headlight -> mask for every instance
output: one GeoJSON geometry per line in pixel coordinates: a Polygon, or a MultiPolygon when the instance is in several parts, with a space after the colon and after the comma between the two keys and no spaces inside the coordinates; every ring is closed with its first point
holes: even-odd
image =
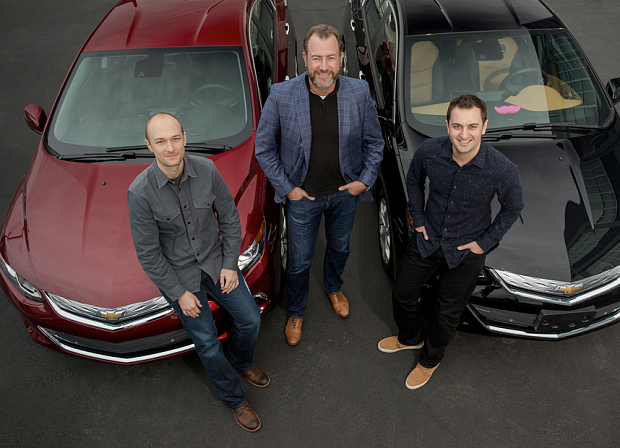
{"type": "Polygon", "coordinates": [[[0,254],[0,268],[5,274],[9,279],[14,286],[27,298],[34,301],[39,302],[43,302],[43,299],[38,289],[33,285],[22,277],[11,268],[6,262],[0,254]]]}
{"type": "Polygon", "coordinates": [[[255,239],[253,243],[239,256],[238,265],[239,269],[244,273],[252,267],[255,263],[261,256],[263,252],[264,248],[264,234],[265,222],[263,221],[255,239]]]}

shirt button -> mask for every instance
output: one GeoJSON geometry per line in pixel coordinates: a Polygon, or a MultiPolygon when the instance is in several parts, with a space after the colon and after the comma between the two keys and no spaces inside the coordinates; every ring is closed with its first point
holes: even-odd
{"type": "Polygon", "coordinates": [[[190,222],[189,220],[187,223],[188,225],[192,223],[190,222]]]}
{"type": "Polygon", "coordinates": [[[197,257],[201,254],[197,253],[196,256],[197,257]]]}
{"type": "Polygon", "coordinates": [[[187,208],[187,205],[184,205],[183,207],[184,209],[187,208]]]}
{"type": "Polygon", "coordinates": [[[170,218],[167,218],[167,221],[170,221],[170,218]]]}
{"type": "Polygon", "coordinates": [[[196,238],[192,238],[192,241],[196,240],[194,239],[196,238]]]}
{"type": "Polygon", "coordinates": [[[451,204],[454,204],[453,200],[452,202],[451,200],[451,204]]]}
{"type": "Polygon", "coordinates": [[[457,188],[455,184],[454,189],[456,189],[457,188]]]}

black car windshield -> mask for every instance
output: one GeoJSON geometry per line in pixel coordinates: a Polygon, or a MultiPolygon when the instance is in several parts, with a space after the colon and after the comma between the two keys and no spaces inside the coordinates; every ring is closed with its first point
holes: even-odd
{"type": "Polygon", "coordinates": [[[178,118],[187,134],[187,144],[204,144],[224,150],[237,146],[249,138],[253,129],[251,99],[243,51],[237,47],[221,47],[195,48],[172,48],[82,53],[79,58],[64,89],[52,121],[46,143],[48,147],[61,156],[95,153],[122,147],[132,151],[140,151],[140,146],[144,146],[144,128],[149,117],[158,112],[167,112],[178,118]]]}
{"type": "Polygon", "coordinates": [[[561,30],[510,31],[411,36],[405,38],[405,98],[407,121],[414,128],[423,134],[431,136],[444,135],[447,108],[451,99],[465,93],[475,94],[486,102],[488,110],[489,129],[524,125],[530,123],[544,124],[555,123],[602,126],[610,116],[611,111],[595,78],[571,36],[561,30]]]}

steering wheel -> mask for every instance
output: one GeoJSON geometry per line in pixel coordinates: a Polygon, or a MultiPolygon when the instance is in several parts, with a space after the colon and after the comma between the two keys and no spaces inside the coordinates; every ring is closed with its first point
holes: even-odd
{"type": "Polygon", "coordinates": [[[228,86],[220,84],[204,84],[195,89],[191,95],[191,103],[195,105],[208,102],[219,103],[230,109],[239,103],[239,98],[236,91],[228,86]],[[218,90],[227,93],[227,98],[221,99],[213,99],[206,97],[201,93],[207,90],[218,90]]]}
{"type": "Polygon", "coordinates": [[[538,67],[527,67],[529,68],[524,68],[510,74],[503,79],[500,84],[498,88],[500,90],[505,90],[511,95],[516,95],[527,86],[535,84],[544,84],[544,80],[546,79],[546,74],[543,70],[538,67]],[[542,74],[542,80],[536,83],[519,84],[512,82],[516,77],[526,73],[533,73],[542,74]]]}

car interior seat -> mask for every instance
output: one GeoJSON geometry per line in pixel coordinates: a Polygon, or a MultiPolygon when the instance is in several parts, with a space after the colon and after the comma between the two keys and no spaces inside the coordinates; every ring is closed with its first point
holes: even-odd
{"type": "Polygon", "coordinates": [[[430,103],[433,101],[434,81],[438,76],[434,72],[438,67],[437,61],[439,55],[439,51],[436,45],[430,41],[420,41],[413,44],[411,51],[410,78],[410,84],[411,106],[416,106],[430,103]]]}
{"type": "Polygon", "coordinates": [[[444,69],[450,98],[456,97],[462,94],[473,94],[479,91],[480,85],[480,80],[478,62],[473,52],[471,40],[458,40],[453,50],[454,52],[452,57],[444,58],[444,69]]]}
{"type": "Polygon", "coordinates": [[[478,61],[480,82],[480,91],[497,91],[501,82],[510,72],[512,62],[517,52],[518,47],[514,39],[510,37],[500,38],[483,38],[473,46],[474,55],[478,61]]]}

